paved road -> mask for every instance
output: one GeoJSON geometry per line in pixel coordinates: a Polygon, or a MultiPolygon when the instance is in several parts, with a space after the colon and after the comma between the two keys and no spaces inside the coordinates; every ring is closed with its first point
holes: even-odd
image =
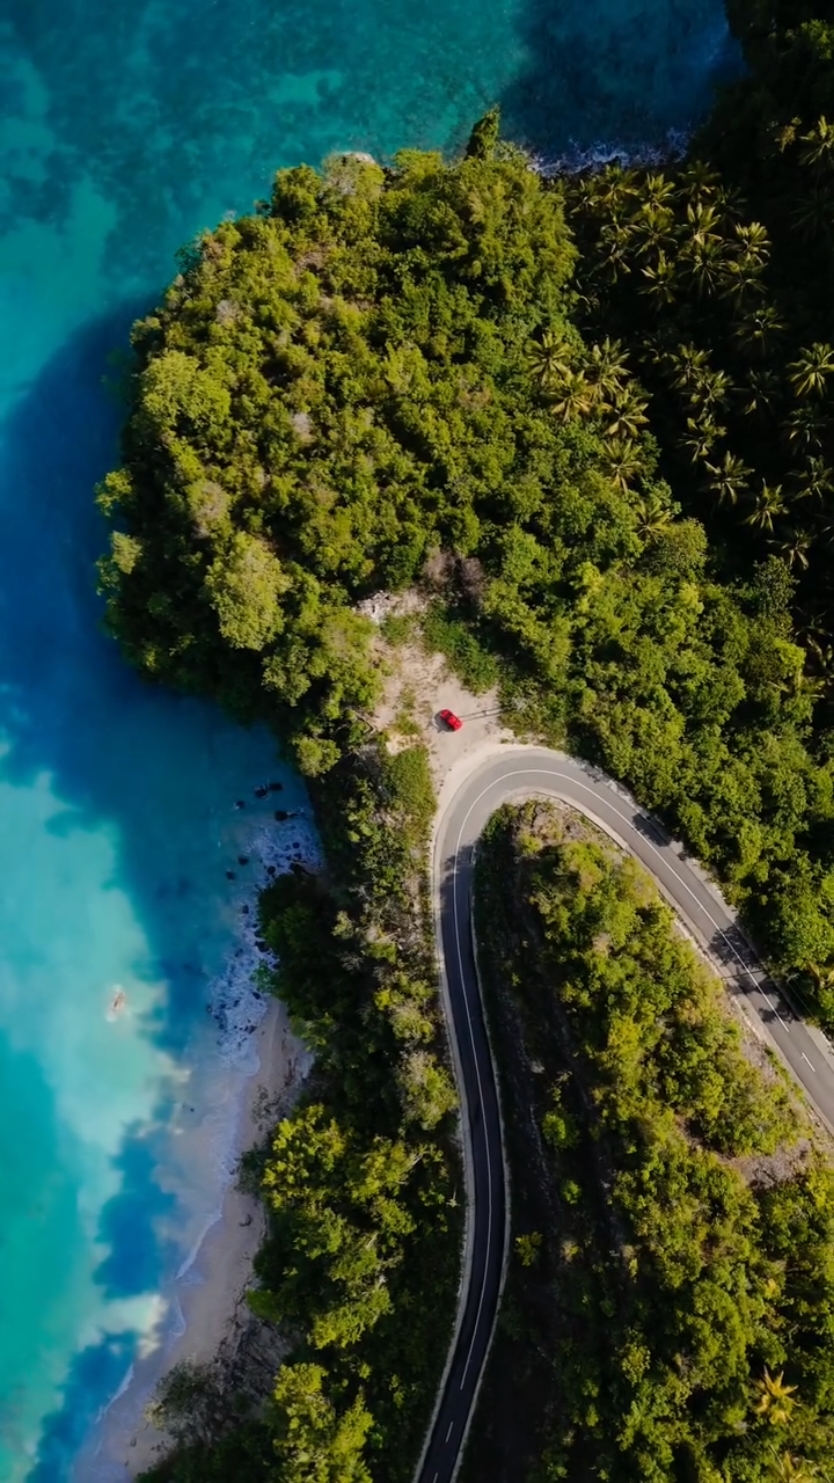
{"type": "Polygon", "coordinates": [[[474,846],[491,814],[507,800],[537,794],[563,799],[593,819],[641,861],[697,941],[710,954],[753,1023],[757,1017],[817,1112],[834,1129],[834,1052],[819,1032],[810,1031],[757,963],[732,914],[677,843],[671,842],[641,808],[597,771],[576,760],[542,748],[506,746],[465,777],[446,806],[437,826],[433,873],[438,905],[441,966],[461,1094],[469,1217],[465,1272],[456,1330],[434,1420],[418,1475],[418,1483],[451,1483],[460,1462],[497,1314],[505,1248],[507,1203],[496,1080],[486,1032],[472,949],[470,907],[474,846]]]}

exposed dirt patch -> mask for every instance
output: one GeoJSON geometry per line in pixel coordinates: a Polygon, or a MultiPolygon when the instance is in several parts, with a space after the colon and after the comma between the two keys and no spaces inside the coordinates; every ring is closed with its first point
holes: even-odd
{"type": "Polygon", "coordinates": [[[418,626],[427,601],[417,591],[391,597],[382,594],[367,600],[360,609],[381,627],[374,640],[374,650],[385,677],[384,693],[372,719],[375,727],[384,734],[390,751],[395,752],[419,739],[428,747],[434,784],[437,790],[454,765],[482,749],[485,742],[513,741],[513,733],[501,724],[497,688],[478,695],[466,686],[450,668],[444,656],[427,650],[418,626]],[[400,638],[387,637],[388,619],[413,619],[413,623],[400,638]],[[450,709],[463,723],[461,730],[454,732],[439,718],[439,711],[450,709]]]}

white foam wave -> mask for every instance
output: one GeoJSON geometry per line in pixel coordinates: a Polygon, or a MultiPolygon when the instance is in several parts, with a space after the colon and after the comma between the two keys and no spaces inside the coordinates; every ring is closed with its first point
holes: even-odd
{"type": "MultiPolygon", "coordinates": [[[[152,1320],[145,1329],[149,1343],[140,1344],[139,1359],[155,1349],[165,1360],[150,1374],[146,1368],[137,1374],[132,1365],[103,1415],[121,1401],[111,1434],[98,1434],[74,1475],[76,1483],[96,1477],[96,1483],[123,1483],[125,1469],[115,1461],[124,1431],[136,1426],[156,1379],[188,1328],[181,1296],[206,1282],[198,1264],[207,1237],[222,1218],[225,1195],[237,1174],[241,1143],[241,1122],[247,1084],[260,1068],[256,1035],[272,1001],[267,988],[258,981],[258,968],[274,968],[276,960],[259,934],[257,904],[260,889],[298,863],[309,869],[320,869],[324,860],[309,812],[289,809],[285,819],[266,822],[263,815],[246,820],[242,813],[235,831],[234,851],[246,859],[245,872],[232,871],[228,905],[235,918],[234,936],[219,973],[207,985],[206,1003],[216,1030],[215,1055],[207,1058],[195,1044],[195,1071],[183,1073],[180,1097],[189,1083],[195,1123],[170,1129],[181,1137],[196,1132],[202,1145],[199,1157],[204,1177],[180,1192],[182,1199],[195,1201],[191,1214],[196,1223],[187,1251],[175,1273],[154,1301],[152,1320]]],[[[304,1074],[304,1059],[294,1065],[304,1074]]]]}
{"type": "Polygon", "coordinates": [[[564,174],[575,174],[602,168],[616,162],[624,166],[659,166],[680,160],[686,152],[694,129],[694,125],[689,130],[670,129],[662,142],[652,146],[630,147],[615,142],[599,141],[584,147],[571,140],[563,153],[551,159],[540,156],[532,156],[532,163],[537,172],[548,178],[564,174]]]}
{"type": "Polygon", "coordinates": [[[293,812],[286,820],[268,827],[259,825],[247,848],[249,862],[257,867],[249,877],[249,887],[236,893],[235,899],[240,925],[221,972],[209,987],[208,1003],[219,1032],[218,1045],[222,1056],[251,1076],[260,1068],[252,1036],[265,1017],[269,1001],[268,993],[257,981],[257,970],[262,967],[274,968],[275,960],[260,936],[257,915],[257,898],[260,890],[275,876],[286,873],[297,863],[311,869],[320,868],[322,861],[321,851],[311,820],[305,813],[293,812]]]}
{"type": "Polygon", "coordinates": [[[118,1401],[121,1396],[127,1391],[134,1377],[135,1371],[134,1363],[131,1363],[118,1389],[105,1409],[105,1411],[118,1401]]]}
{"type": "Polygon", "coordinates": [[[200,1285],[202,1280],[193,1270],[203,1244],[209,1233],[219,1222],[222,1218],[222,1206],[211,1213],[202,1226],[200,1233],[192,1244],[188,1253],[177,1270],[174,1281],[179,1284],[189,1286],[200,1285]]]}

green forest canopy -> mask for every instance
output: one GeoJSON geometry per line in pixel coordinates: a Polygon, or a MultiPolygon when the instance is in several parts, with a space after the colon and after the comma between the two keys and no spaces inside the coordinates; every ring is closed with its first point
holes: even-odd
{"type": "Polygon", "coordinates": [[[834,953],[834,819],[824,569],[830,368],[796,302],[778,312],[789,328],[762,339],[781,280],[768,229],[752,220],[736,189],[697,162],[664,174],[610,169],[581,182],[545,181],[485,127],[460,161],[405,151],[388,171],[355,156],[278,173],[271,200],[256,216],[224,223],[191,248],[160,309],[136,326],[135,405],[124,436],[125,465],[104,479],[98,500],[116,524],[102,574],[111,627],[144,674],[215,695],[240,714],[270,718],[309,774],[324,771],[350,743],[379,686],[357,600],[375,590],[412,584],[438,547],[475,563],[463,617],[503,654],[519,721],[599,760],[663,815],[728,886],[775,958],[805,975],[804,990],[824,1015],[834,1010],[825,970],[834,953]],[[792,546],[776,522],[789,482],[812,531],[792,546]],[[779,356],[783,421],[755,423],[779,356]],[[818,421],[823,452],[791,441],[795,421],[818,421]],[[804,590],[824,593],[804,631],[796,626],[804,590]],[[732,519],[745,512],[742,539],[734,541],[732,519]],[[757,494],[752,465],[757,457],[765,484],[757,494]]]}
{"type": "Polygon", "coordinates": [[[506,1085],[515,1204],[516,1258],[510,1281],[499,1374],[485,1396],[473,1478],[520,1411],[523,1449],[538,1460],[527,1475],[542,1483],[606,1479],[611,1483],[757,1483],[772,1479],[825,1477],[834,1464],[834,1178],[760,1048],[761,1070],[747,1058],[720,985],[674,928],[674,917],[643,870],[610,846],[577,834],[555,809],[539,803],[502,811],[492,819],[478,859],[477,916],[497,1044],[517,1046],[506,1085]],[[534,1205],[541,1227],[529,1228],[534,1205]]]}
{"type": "MultiPolygon", "coordinates": [[[[100,566],[111,628],[144,675],[217,697],[238,715],[270,720],[308,774],[355,786],[343,839],[351,908],[338,896],[325,910],[333,1002],[323,1002],[321,963],[305,967],[299,927],[309,898],[264,902],[264,924],[285,957],[281,988],[319,1049],[322,1092],[298,1113],[321,1157],[308,1163],[295,1200],[274,1184],[273,1241],[262,1256],[263,1310],[299,1326],[294,1363],[284,1371],[272,1414],[175,1461],[165,1476],[297,1479],[314,1454],[323,1480],[407,1466],[436,1379],[437,1315],[454,1265],[454,1230],[447,1205],[455,1169],[442,1131],[451,1093],[436,1051],[436,1006],[426,953],[401,957],[395,944],[413,907],[389,833],[391,778],[356,779],[352,750],[379,687],[359,598],[416,582],[437,550],[455,554],[461,576],[442,619],[500,657],[504,698],[519,726],[567,744],[629,784],[723,880],[760,939],[824,1020],[834,1025],[834,659],[828,559],[834,490],[834,211],[834,25],[825,0],[732,0],[729,9],[751,67],[681,164],[546,182],[484,119],[459,162],[406,150],[386,169],[354,156],[278,173],[271,198],[254,216],[222,224],[182,254],[181,271],[158,310],[135,327],[136,371],[122,467],[103,480],[98,500],[113,524],[111,550],[100,566]],[[309,1209],[328,1206],[346,1263],[307,1247],[309,1209]],[[386,1311],[351,1257],[354,1230],[371,1231],[386,1311]],[[416,1302],[421,1283],[438,1294],[432,1315],[416,1302]],[[384,1153],[381,1182],[372,1180],[374,1150],[384,1153]]],[[[300,1148],[288,1130],[274,1152],[278,1173],[300,1148]]]]}

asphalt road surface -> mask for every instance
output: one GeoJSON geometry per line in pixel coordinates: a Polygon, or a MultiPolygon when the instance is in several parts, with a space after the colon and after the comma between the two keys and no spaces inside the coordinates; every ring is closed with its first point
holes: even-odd
{"type": "Polygon", "coordinates": [[[507,1203],[498,1096],[473,957],[470,908],[474,846],[491,815],[505,802],[535,795],[558,797],[584,813],[625,846],[643,864],[696,940],[710,955],[752,1023],[758,1018],[818,1114],[834,1129],[834,1053],[822,1035],[809,1029],[757,962],[732,915],[687,856],[636,803],[589,765],[542,748],[506,746],[467,775],[447,804],[437,827],[433,873],[438,901],[440,948],[460,1086],[469,1207],[466,1263],[457,1326],[441,1394],[418,1476],[418,1483],[451,1483],[460,1461],[497,1315],[505,1248],[507,1203]]]}

